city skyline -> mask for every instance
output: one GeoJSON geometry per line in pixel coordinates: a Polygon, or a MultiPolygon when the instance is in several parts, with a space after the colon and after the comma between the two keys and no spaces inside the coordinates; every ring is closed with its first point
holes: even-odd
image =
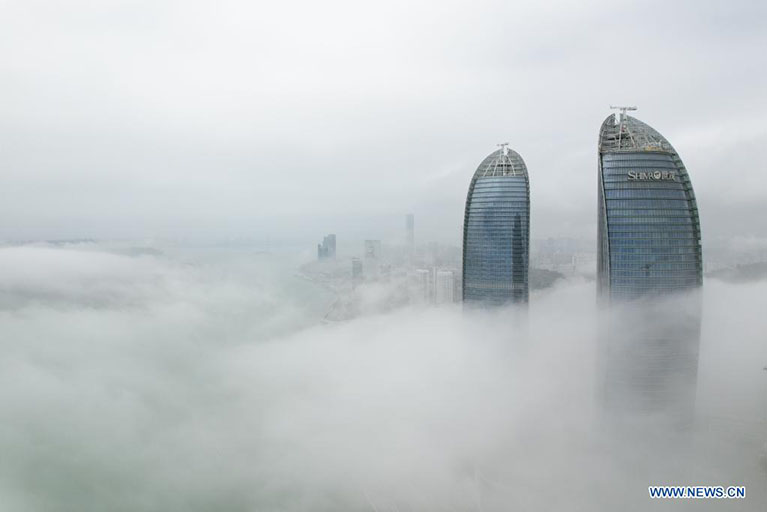
{"type": "Polygon", "coordinates": [[[739,491],[728,504],[739,510],[767,510],[767,347],[763,315],[767,293],[767,179],[762,156],[767,139],[766,1],[708,0],[522,0],[256,1],[234,0],[8,0],[0,9],[0,373],[0,509],[23,512],[288,512],[580,510],[721,509],[724,500],[677,500],[660,491],[739,491]]]}

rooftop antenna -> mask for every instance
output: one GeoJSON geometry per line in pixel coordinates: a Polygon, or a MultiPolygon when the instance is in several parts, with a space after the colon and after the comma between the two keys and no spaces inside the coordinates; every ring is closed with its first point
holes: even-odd
{"type": "Polygon", "coordinates": [[[508,147],[509,143],[507,142],[502,143],[496,144],[497,146],[502,148],[503,154],[504,156],[508,154],[508,147]]]}
{"type": "Polygon", "coordinates": [[[620,111],[620,116],[619,121],[625,120],[627,111],[635,111],[637,110],[637,106],[618,106],[610,105],[609,109],[618,110],[620,111]]]}

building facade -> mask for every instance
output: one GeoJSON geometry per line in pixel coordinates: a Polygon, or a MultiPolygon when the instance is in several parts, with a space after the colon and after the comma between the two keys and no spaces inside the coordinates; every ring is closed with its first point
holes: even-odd
{"type": "Polygon", "coordinates": [[[628,299],[640,297],[649,293],[688,290],[702,285],[702,257],[700,227],[697,204],[689,176],[679,156],[666,139],[651,127],[634,118],[624,114],[619,118],[613,115],[606,119],[600,131],[599,146],[598,259],[598,284],[600,295],[606,298],[628,299]]]}
{"type": "Polygon", "coordinates": [[[435,283],[435,303],[437,304],[454,303],[454,273],[449,270],[439,270],[435,269],[434,279],[435,283]]]}
{"type": "Polygon", "coordinates": [[[415,253],[414,221],[414,214],[406,214],[406,240],[407,254],[411,259],[415,253]]]}
{"type": "Polygon", "coordinates": [[[463,233],[462,294],[464,302],[487,305],[501,305],[509,303],[528,303],[529,228],[530,220],[529,180],[526,166],[520,155],[504,146],[481,161],[470,183],[465,209],[463,233]]]}
{"type": "Polygon", "coordinates": [[[363,265],[361,260],[357,257],[353,257],[351,261],[352,265],[351,273],[352,277],[352,284],[353,288],[359,285],[363,280],[363,265]]]}
{"type": "Polygon", "coordinates": [[[598,294],[603,304],[612,306],[604,335],[604,398],[609,409],[631,413],[654,413],[676,418],[677,422],[690,424],[693,417],[696,388],[700,326],[700,298],[697,291],[702,284],[702,252],[698,208],[689,175],[678,154],[668,141],[654,129],[625,113],[607,117],[601,127],[598,146],[598,221],[597,278],[598,294]]]}
{"type": "Polygon", "coordinates": [[[364,240],[364,255],[366,259],[381,259],[381,240],[364,240]]]}
{"type": "Polygon", "coordinates": [[[417,269],[414,271],[415,293],[415,297],[417,301],[426,303],[431,302],[432,295],[432,285],[431,272],[427,269],[417,269]]]}
{"type": "Polygon", "coordinates": [[[318,245],[317,249],[318,255],[318,259],[335,258],[336,254],[336,234],[329,234],[324,237],[322,243],[318,245]]]}

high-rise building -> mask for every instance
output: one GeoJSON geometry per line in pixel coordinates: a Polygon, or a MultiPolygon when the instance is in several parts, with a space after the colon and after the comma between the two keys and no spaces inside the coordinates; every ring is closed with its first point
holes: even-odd
{"type": "Polygon", "coordinates": [[[446,270],[436,270],[434,278],[435,284],[435,304],[451,303],[454,302],[454,275],[452,271],[446,270]]]}
{"type": "Polygon", "coordinates": [[[432,293],[431,281],[432,283],[431,272],[427,269],[415,269],[415,285],[416,299],[420,302],[431,302],[432,293]]]}
{"type": "Polygon", "coordinates": [[[352,286],[355,287],[363,281],[363,268],[362,261],[356,257],[352,257],[352,286]]]}
{"type": "Polygon", "coordinates": [[[677,152],[661,134],[646,124],[625,114],[625,109],[619,116],[611,115],[602,123],[598,146],[598,291],[603,303],[623,306],[612,309],[607,327],[603,389],[607,408],[624,412],[668,414],[685,423],[691,422],[696,388],[700,321],[700,303],[696,290],[702,285],[702,258],[700,226],[697,205],[690,178],[677,152]]]}
{"type": "Polygon", "coordinates": [[[318,244],[318,259],[335,258],[336,254],[336,234],[329,234],[323,238],[323,242],[320,244],[318,244]]]}
{"type": "Polygon", "coordinates": [[[519,154],[507,148],[505,144],[482,161],[471,180],[466,201],[463,231],[463,252],[462,293],[464,302],[492,305],[500,305],[511,302],[528,302],[529,224],[530,205],[528,172],[524,162],[519,154]]]}
{"type": "Polygon", "coordinates": [[[668,292],[691,289],[702,285],[702,257],[700,228],[697,204],[689,176],[678,154],[665,138],[651,127],[630,116],[623,114],[618,118],[611,114],[601,126],[599,143],[598,236],[598,283],[600,295],[607,298],[631,299],[651,292],[668,292]]]}
{"type": "Polygon", "coordinates": [[[414,254],[415,250],[414,225],[414,214],[406,214],[406,243],[408,254],[411,258],[414,254]]]}
{"type": "Polygon", "coordinates": [[[381,240],[364,240],[364,271],[368,279],[376,280],[380,277],[381,271],[382,259],[381,240]]]}
{"type": "Polygon", "coordinates": [[[379,259],[381,256],[381,240],[364,240],[364,254],[366,259],[379,259]]]}

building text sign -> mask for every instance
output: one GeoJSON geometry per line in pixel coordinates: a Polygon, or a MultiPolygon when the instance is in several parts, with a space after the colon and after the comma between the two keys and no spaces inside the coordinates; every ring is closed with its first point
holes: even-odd
{"type": "Polygon", "coordinates": [[[673,171],[665,171],[658,170],[646,172],[629,171],[627,175],[629,181],[676,181],[676,173],[673,171]]]}

